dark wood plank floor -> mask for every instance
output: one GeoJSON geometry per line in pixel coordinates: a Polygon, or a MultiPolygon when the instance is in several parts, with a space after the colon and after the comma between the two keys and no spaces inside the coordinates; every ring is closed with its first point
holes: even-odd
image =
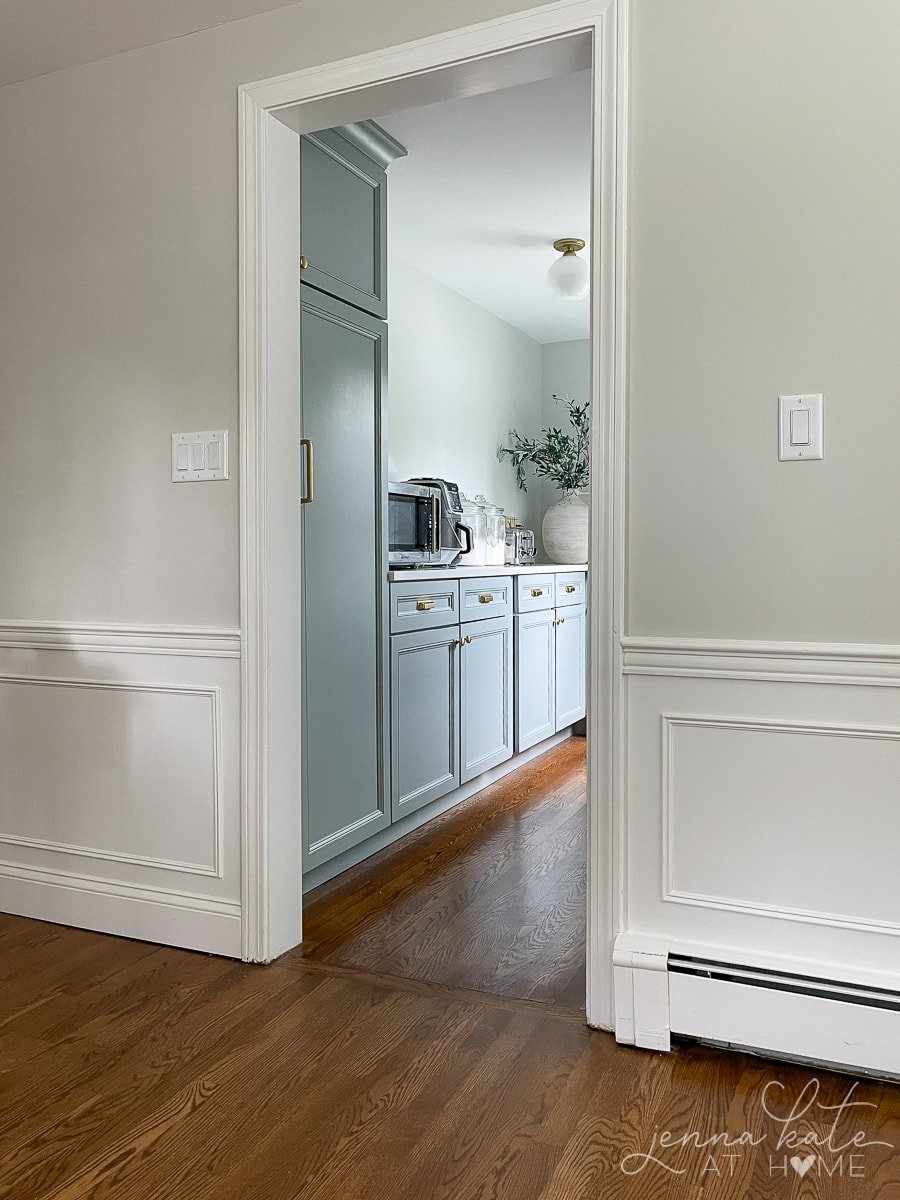
{"type": "Polygon", "coordinates": [[[556,748],[308,896],[304,912],[304,957],[385,975],[419,979],[583,1010],[585,991],[586,768],[584,739],[574,737],[556,748]]]}
{"type": "MultiPolygon", "coordinates": [[[[578,1014],[536,1003],[363,972],[295,957],[263,968],[7,917],[0,917],[0,1195],[8,1200],[576,1200],[894,1200],[900,1193],[900,1156],[888,1146],[863,1147],[853,1177],[828,1154],[800,1176],[775,1146],[778,1130],[762,1108],[763,1088],[774,1079],[785,1089],[778,1110],[785,1113],[813,1077],[812,1072],[697,1047],[662,1055],[618,1048],[609,1035],[589,1032],[578,1014]],[[634,1157],[652,1153],[661,1129],[706,1140],[724,1131],[767,1139],[754,1147],[655,1150],[666,1166],[634,1157]]],[[[900,1089],[867,1081],[852,1098],[865,1104],[841,1128],[900,1146],[900,1089]]],[[[852,1080],[820,1073],[821,1103],[840,1104],[852,1080]]],[[[810,1123],[823,1138],[833,1117],[818,1108],[810,1123]]]]}
{"type": "Polygon", "coordinates": [[[589,1031],[575,1005],[581,997],[583,894],[575,863],[583,860],[583,753],[575,742],[528,768],[514,789],[498,787],[420,838],[374,864],[381,894],[373,893],[362,869],[318,895],[308,917],[316,946],[262,968],[0,915],[0,1200],[770,1200],[900,1200],[900,1087],[860,1081],[832,1144],[843,1145],[859,1130],[869,1144],[843,1151],[779,1148],[780,1122],[796,1104],[805,1110],[796,1132],[826,1138],[839,1106],[855,1080],[700,1047],[678,1046],[669,1056],[617,1047],[610,1035],[589,1031]],[[479,938],[480,923],[497,926],[479,938]]]}

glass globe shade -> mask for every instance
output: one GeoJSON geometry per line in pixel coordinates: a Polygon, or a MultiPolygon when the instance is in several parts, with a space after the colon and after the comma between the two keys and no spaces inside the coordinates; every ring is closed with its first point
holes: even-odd
{"type": "Polygon", "coordinates": [[[574,253],[566,253],[554,261],[547,272],[547,285],[550,292],[555,298],[562,300],[576,300],[585,297],[589,291],[590,275],[588,262],[574,253]]]}

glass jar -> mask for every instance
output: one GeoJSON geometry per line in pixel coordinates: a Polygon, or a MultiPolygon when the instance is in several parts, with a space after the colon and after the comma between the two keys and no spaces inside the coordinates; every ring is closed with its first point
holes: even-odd
{"type": "Polygon", "coordinates": [[[483,496],[477,496],[476,501],[483,502],[486,521],[486,550],[485,565],[503,565],[505,554],[505,525],[503,509],[487,501],[483,496]]]}
{"type": "Polygon", "coordinates": [[[464,566],[481,566],[486,564],[487,546],[487,521],[483,497],[477,497],[473,500],[461,496],[461,501],[463,512],[461,523],[469,528],[471,532],[472,544],[471,552],[462,556],[459,565],[464,566]]]}

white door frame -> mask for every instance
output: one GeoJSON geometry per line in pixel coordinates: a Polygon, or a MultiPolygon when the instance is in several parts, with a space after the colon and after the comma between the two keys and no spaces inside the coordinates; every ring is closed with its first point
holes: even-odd
{"type": "Polygon", "coordinates": [[[622,918],[622,678],[620,643],[624,615],[625,412],[625,181],[628,79],[628,0],[563,0],[535,9],[388,49],[248,85],[240,89],[240,478],[242,689],[242,954],[247,961],[268,961],[299,941],[301,917],[298,750],[299,709],[298,658],[299,591],[291,573],[291,542],[299,537],[296,497],[299,469],[287,405],[297,408],[291,339],[274,311],[291,293],[283,267],[266,255],[280,214],[270,206],[282,125],[272,116],[277,110],[318,101],[576,33],[590,34],[594,47],[592,219],[591,392],[593,413],[590,595],[587,1014],[590,1025],[612,1028],[612,946],[622,918]]]}

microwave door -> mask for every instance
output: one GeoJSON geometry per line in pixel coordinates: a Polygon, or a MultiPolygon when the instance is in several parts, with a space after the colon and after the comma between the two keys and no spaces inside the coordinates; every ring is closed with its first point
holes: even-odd
{"type": "Polygon", "coordinates": [[[435,543],[439,533],[434,511],[438,502],[437,498],[395,493],[391,493],[389,508],[389,551],[401,561],[408,557],[408,561],[427,561],[436,550],[435,543]]]}

